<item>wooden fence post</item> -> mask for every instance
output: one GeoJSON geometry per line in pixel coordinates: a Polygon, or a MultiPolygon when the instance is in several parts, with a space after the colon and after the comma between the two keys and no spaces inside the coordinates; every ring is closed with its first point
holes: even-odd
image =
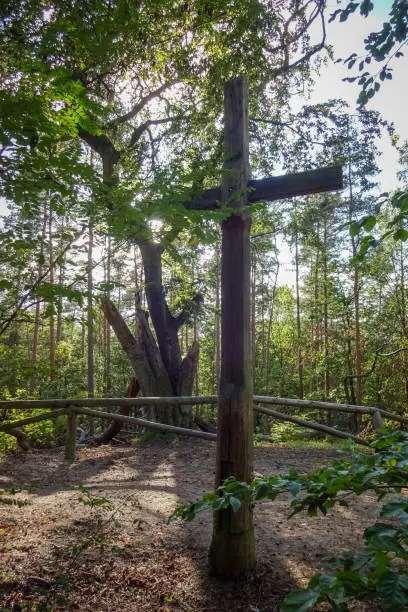
{"type": "Polygon", "coordinates": [[[72,462],[75,460],[76,444],[77,413],[72,410],[72,406],[67,409],[67,424],[66,429],[65,452],[65,460],[72,462]]]}
{"type": "Polygon", "coordinates": [[[372,420],[374,428],[376,431],[383,428],[384,426],[382,416],[379,410],[373,410],[372,413],[372,420]]]}

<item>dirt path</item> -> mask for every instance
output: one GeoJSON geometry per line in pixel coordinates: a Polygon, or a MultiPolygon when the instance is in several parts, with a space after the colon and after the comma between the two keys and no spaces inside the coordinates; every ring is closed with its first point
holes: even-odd
{"type": "MultiPolygon", "coordinates": [[[[357,500],[348,508],[335,508],[328,517],[310,518],[303,514],[286,521],[288,504],[284,499],[257,505],[255,513],[258,564],[256,570],[237,585],[208,578],[206,556],[211,534],[211,516],[206,512],[189,525],[167,524],[166,520],[177,504],[194,500],[213,486],[215,444],[202,441],[183,440],[179,442],[146,442],[134,447],[100,447],[78,452],[76,461],[69,467],[64,461],[62,453],[55,451],[36,451],[3,459],[0,463],[0,488],[21,487],[30,492],[17,495],[21,499],[28,499],[32,504],[19,508],[0,505],[0,606],[17,610],[58,610],[151,612],[160,610],[218,612],[234,611],[271,612],[278,609],[284,595],[296,586],[304,585],[315,570],[328,558],[344,549],[351,549],[360,543],[363,530],[376,516],[375,498],[368,496],[357,500]],[[97,529],[96,516],[99,510],[78,501],[80,483],[90,488],[93,496],[110,498],[116,510],[102,510],[103,530],[97,529]]],[[[294,450],[274,446],[255,449],[255,471],[264,474],[285,473],[291,466],[303,472],[329,462],[337,453],[323,450],[294,450]]]]}

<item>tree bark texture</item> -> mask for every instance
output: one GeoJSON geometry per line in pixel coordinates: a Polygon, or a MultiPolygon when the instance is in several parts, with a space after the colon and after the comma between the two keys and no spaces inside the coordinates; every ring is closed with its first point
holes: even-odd
{"type": "MultiPolygon", "coordinates": [[[[37,382],[36,369],[38,358],[39,331],[40,327],[41,303],[39,298],[36,301],[34,321],[33,338],[33,345],[31,359],[31,364],[33,368],[33,372],[30,378],[29,387],[29,393],[32,394],[37,390],[37,382]]],[[[43,271],[44,249],[47,227],[47,204],[44,202],[43,209],[43,219],[40,249],[40,262],[38,270],[38,277],[40,277],[43,271]]]]}
{"type": "MultiPolygon", "coordinates": [[[[53,313],[51,313],[49,321],[49,349],[50,371],[50,376],[51,380],[55,380],[56,376],[56,349],[55,326],[55,317],[53,313]]],[[[53,216],[53,210],[50,203],[48,221],[49,255],[49,281],[50,285],[54,285],[55,279],[55,265],[54,256],[52,228],[53,216]]]]}
{"type": "MultiPolygon", "coordinates": [[[[118,339],[130,362],[139,385],[142,395],[169,397],[175,395],[191,395],[195,373],[197,367],[199,348],[197,343],[193,343],[186,356],[182,360],[177,338],[177,348],[170,347],[169,354],[179,356],[177,364],[171,363],[170,373],[166,367],[155,339],[148,323],[147,313],[141,308],[137,308],[138,329],[135,337],[112,302],[105,302],[101,305],[105,316],[112,327],[118,339]],[[175,371],[175,365],[179,366],[176,376],[177,385],[175,390],[170,377],[175,371]]],[[[193,423],[192,410],[190,406],[175,406],[170,409],[164,405],[149,408],[148,415],[150,419],[173,425],[185,427],[191,427],[193,423]]],[[[169,309],[165,303],[165,309],[169,309]]]]}
{"type": "Polygon", "coordinates": [[[299,263],[298,228],[297,224],[298,222],[296,219],[295,248],[295,275],[296,297],[296,323],[297,335],[298,379],[299,383],[298,394],[300,399],[303,399],[304,395],[303,374],[303,358],[301,342],[301,328],[300,305],[299,273],[299,263]]]}
{"type": "MultiPolygon", "coordinates": [[[[118,421],[112,421],[102,434],[97,437],[93,439],[93,444],[106,444],[110,442],[115,436],[119,434],[122,428],[123,423],[118,421]]],[[[125,397],[136,397],[140,390],[140,386],[138,381],[134,376],[129,383],[126,392],[125,397]]],[[[134,406],[120,406],[117,412],[117,414],[125,416],[129,416],[134,406]]]]}

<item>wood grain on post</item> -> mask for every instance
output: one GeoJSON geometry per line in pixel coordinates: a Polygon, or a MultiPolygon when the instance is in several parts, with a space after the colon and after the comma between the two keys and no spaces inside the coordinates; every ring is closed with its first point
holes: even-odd
{"type": "Polygon", "coordinates": [[[72,462],[75,460],[76,444],[77,413],[70,408],[67,409],[67,423],[66,430],[65,453],[65,460],[72,462]]]}
{"type": "MultiPolygon", "coordinates": [[[[250,297],[250,234],[251,218],[243,209],[246,205],[249,167],[248,140],[248,88],[246,79],[239,77],[226,83],[224,91],[224,107],[225,173],[222,190],[223,202],[235,211],[222,224],[222,263],[221,267],[222,293],[222,319],[221,350],[222,358],[217,435],[216,488],[228,477],[233,475],[237,480],[250,482],[252,474],[253,419],[252,414],[252,392],[249,313],[250,297]]],[[[215,513],[212,540],[209,553],[209,559],[212,572],[217,575],[229,578],[234,578],[255,564],[255,549],[252,511],[249,504],[243,504],[238,512],[233,512],[231,508],[215,513]]]]}

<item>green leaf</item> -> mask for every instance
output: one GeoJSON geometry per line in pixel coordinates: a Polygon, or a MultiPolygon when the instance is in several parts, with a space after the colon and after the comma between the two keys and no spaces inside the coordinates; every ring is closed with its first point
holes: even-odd
{"type": "Polygon", "coordinates": [[[299,493],[302,488],[302,484],[298,481],[288,481],[286,485],[286,487],[290,493],[294,496],[295,496],[299,493]]]}
{"type": "Polygon", "coordinates": [[[408,602],[408,575],[398,573],[393,571],[389,571],[380,578],[377,585],[378,591],[382,597],[385,610],[393,611],[406,610],[408,602]]]}
{"type": "Polygon", "coordinates": [[[229,499],[230,506],[231,506],[234,512],[237,512],[241,507],[241,501],[237,498],[233,496],[232,495],[229,499]]]}
{"type": "Polygon", "coordinates": [[[0,279],[0,291],[3,291],[12,287],[12,282],[5,279],[0,279]]]}
{"type": "Polygon", "coordinates": [[[313,607],[317,602],[319,598],[319,593],[316,589],[307,589],[296,591],[288,595],[283,602],[281,609],[281,612],[305,612],[313,607]]]}
{"type": "Polygon", "coordinates": [[[364,219],[363,226],[365,230],[365,231],[370,232],[374,227],[376,225],[377,219],[375,216],[372,215],[364,219]]]}
{"type": "Polygon", "coordinates": [[[403,524],[408,525],[408,504],[407,500],[402,500],[400,501],[396,501],[390,502],[386,504],[382,507],[380,512],[380,516],[387,518],[398,518],[403,524]]]}
{"type": "Polygon", "coordinates": [[[355,221],[354,221],[352,222],[351,222],[349,230],[350,236],[356,236],[359,234],[361,227],[360,223],[355,221]]]}
{"type": "Polygon", "coordinates": [[[400,199],[400,210],[403,212],[407,212],[408,210],[408,195],[406,195],[400,199]]]}
{"type": "Polygon", "coordinates": [[[408,238],[408,230],[404,229],[405,228],[401,228],[394,232],[393,237],[396,240],[400,240],[405,242],[408,238]]]}
{"type": "Polygon", "coordinates": [[[384,550],[400,553],[404,553],[405,551],[401,545],[398,536],[399,534],[398,529],[390,525],[381,523],[376,523],[376,524],[366,529],[364,533],[365,540],[370,547],[377,548],[384,550]]]}

